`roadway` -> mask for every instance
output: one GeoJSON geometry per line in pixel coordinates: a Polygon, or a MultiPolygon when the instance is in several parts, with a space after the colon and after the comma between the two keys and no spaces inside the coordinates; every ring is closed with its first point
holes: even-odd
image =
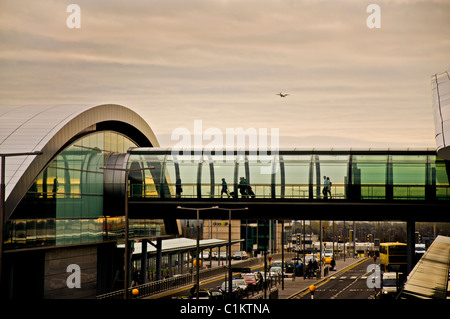
{"type": "MultiPolygon", "coordinates": [[[[335,275],[332,275],[324,281],[317,284],[314,294],[314,299],[374,299],[375,293],[375,288],[368,288],[367,284],[367,280],[371,273],[367,271],[367,267],[371,264],[373,264],[373,260],[369,258],[335,275]]],[[[309,289],[292,298],[299,299],[311,299],[311,295],[309,289]]]]}
{"type": "MultiPolygon", "coordinates": [[[[367,266],[374,262],[371,258],[358,261],[350,258],[343,266],[342,261],[338,261],[338,265],[342,265],[345,269],[335,272],[331,271],[328,277],[320,280],[314,279],[303,280],[303,278],[298,278],[294,281],[289,278],[285,278],[285,284],[287,291],[295,291],[294,295],[287,297],[285,293],[280,292],[280,298],[285,299],[312,299],[309,290],[305,288],[312,284],[316,285],[316,290],[314,294],[314,299],[374,299],[375,293],[375,289],[367,287],[367,280],[371,273],[367,271],[367,266]]],[[[152,299],[171,299],[190,296],[191,285],[169,291],[150,297],[152,299]]],[[[205,280],[200,283],[200,289],[215,289],[225,281],[226,277],[223,275],[217,277],[205,280]]],[[[251,268],[252,271],[263,270],[263,264],[251,268]]],[[[239,273],[233,273],[234,278],[239,273]]],[[[281,291],[281,284],[277,286],[281,291]]]]}

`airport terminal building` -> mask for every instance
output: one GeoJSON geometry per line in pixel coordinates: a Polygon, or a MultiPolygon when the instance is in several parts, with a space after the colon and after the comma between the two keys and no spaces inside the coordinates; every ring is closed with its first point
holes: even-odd
{"type": "MultiPolygon", "coordinates": [[[[203,200],[209,204],[228,201],[240,204],[242,200],[239,180],[243,175],[253,187],[256,199],[261,205],[284,202],[291,205],[297,201],[326,208],[321,190],[323,175],[333,176],[332,200],[350,203],[365,201],[416,203],[440,203],[438,207],[445,207],[439,218],[448,222],[446,211],[450,198],[448,144],[448,123],[447,116],[450,79],[436,77],[435,94],[436,136],[439,153],[434,150],[347,150],[341,151],[295,150],[278,151],[277,160],[268,162],[252,161],[247,151],[243,154],[235,152],[227,163],[210,153],[192,161],[177,161],[170,149],[161,149],[155,136],[148,124],[135,112],[123,106],[110,104],[93,106],[67,105],[48,106],[42,105],[0,107],[0,155],[2,159],[2,213],[4,217],[3,240],[1,247],[1,293],[3,298],[93,298],[104,293],[123,288],[124,256],[123,245],[127,220],[124,212],[129,199],[135,201],[128,227],[130,240],[157,240],[179,234],[179,224],[175,218],[163,211],[165,201],[175,202],[175,206],[186,200],[203,200]],[[73,264],[81,267],[81,288],[68,288],[67,280],[73,264]],[[233,195],[222,198],[222,178],[226,179],[233,195]],[[270,174],[262,174],[262,168],[269,168],[270,174]],[[17,154],[37,152],[30,156],[17,154]]],[[[211,240],[218,231],[217,224],[204,224],[211,240]]],[[[243,201],[253,200],[249,194],[243,201]]]]}
{"type": "MultiPolygon", "coordinates": [[[[105,170],[104,167],[127,168],[127,148],[140,146],[153,147],[159,145],[149,126],[139,115],[127,108],[117,105],[102,105],[91,107],[73,105],[2,107],[0,111],[0,153],[5,155],[5,221],[2,266],[2,294],[9,298],[28,297],[39,298],[90,298],[112,289],[119,273],[115,266],[123,267],[123,251],[117,251],[116,242],[124,238],[124,188],[125,172],[118,170],[105,170]],[[83,284],[82,289],[67,289],[66,279],[68,275],[67,268],[68,264],[77,264],[83,269],[81,273],[83,284]],[[41,155],[19,156],[7,156],[16,153],[40,151],[41,155]]],[[[178,230],[168,220],[132,219],[129,226],[130,237],[156,238],[178,230]]]]}

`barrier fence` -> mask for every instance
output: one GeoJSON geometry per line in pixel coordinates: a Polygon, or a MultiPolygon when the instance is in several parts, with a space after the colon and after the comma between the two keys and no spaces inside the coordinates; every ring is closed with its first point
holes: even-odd
{"type": "MultiPolygon", "coordinates": [[[[176,276],[166,279],[151,282],[144,284],[138,285],[128,288],[127,295],[128,298],[142,298],[181,287],[195,284],[197,275],[194,270],[193,274],[176,275],[176,276]],[[133,293],[134,288],[138,290],[139,294],[135,297],[133,293]]],[[[210,278],[225,275],[228,271],[228,266],[220,266],[207,269],[203,269],[199,271],[200,281],[210,278]]],[[[264,262],[264,256],[260,257],[252,258],[233,264],[231,268],[247,268],[263,264],[264,262]]],[[[124,290],[119,290],[99,295],[98,294],[97,299],[124,299],[124,290]]],[[[272,260],[281,258],[281,254],[272,254],[272,260]]]]}

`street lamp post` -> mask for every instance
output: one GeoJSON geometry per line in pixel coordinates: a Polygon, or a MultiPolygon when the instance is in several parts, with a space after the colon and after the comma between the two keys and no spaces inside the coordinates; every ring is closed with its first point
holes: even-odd
{"type": "Polygon", "coordinates": [[[231,212],[234,211],[244,210],[248,210],[248,207],[242,208],[237,208],[233,209],[227,208],[221,208],[217,206],[202,208],[194,208],[184,207],[178,206],[177,209],[181,209],[195,211],[197,212],[197,261],[196,266],[197,276],[196,283],[197,287],[196,294],[197,300],[199,297],[199,264],[198,259],[200,254],[199,245],[200,238],[199,225],[199,210],[210,210],[215,209],[220,210],[224,210],[229,212],[229,223],[228,256],[229,267],[228,272],[228,285],[230,297],[232,294],[232,281],[231,258],[231,212]]]}
{"type": "Polygon", "coordinates": [[[124,269],[124,299],[128,299],[129,272],[129,225],[128,202],[128,180],[130,171],[141,171],[156,168],[153,166],[142,168],[127,168],[105,167],[103,166],[99,168],[105,170],[109,170],[124,171],[125,173],[125,208],[124,206],[125,214],[125,241],[124,264],[125,262],[124,269]]]}
{"type": "Polygon", "coordinates": [[[44,153],[40,151],[33,152],[8,153],[0,153],[1,161],[1,179],[0,194],[1,198],[0,209],[0,288],[2,285],[2,271],[3,255],[4,233],[5,215],[6,211],[5,207],[6,201],[6,190],[5,177],[6,165],[5,160],[6,162],[6,157],[25,156],[36,155],[41,155],[44,153]]]}
{"type": "Polygon", "coordinates": [[[248,210],[248,207],[242,208],[233,208],[235,209],[227,208],[221,208],[217,207],[216,209],[221,210],[228,210],[229,214],[229,224],[228,253],[228,260],[229,264],[228,269],[228,284],[230,300],[232,297],[232,277],[231,258],[231,212],[233,211],[237,211],[248,210]]]}
{"type": "Polygon", "coordinates": [[[197,215],[196,214],[197,223],[197,227],[196,252],[196,270],[197,274],[196,283],[197,287],[196,292],[196,298],[199,299],[199,275],[200,267],[199,258],[200,252],[199,243],[200,239],[199,222],[199,211],[202,210],[207,210],[216,209],[219,207],[217,206],[202,208],[194,208],[184,207],[178,206],[177,209],[196,211],[197,215]]]}

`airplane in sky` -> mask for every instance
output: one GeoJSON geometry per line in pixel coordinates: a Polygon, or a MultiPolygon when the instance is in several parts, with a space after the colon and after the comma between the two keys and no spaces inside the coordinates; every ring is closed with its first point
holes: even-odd
{"type": "Polygon", "coordinates": [[[276,94],[279,95],[281,97],[285,97],[290,94],[284,94],[280,92],[281,93],[276,94]]]}

